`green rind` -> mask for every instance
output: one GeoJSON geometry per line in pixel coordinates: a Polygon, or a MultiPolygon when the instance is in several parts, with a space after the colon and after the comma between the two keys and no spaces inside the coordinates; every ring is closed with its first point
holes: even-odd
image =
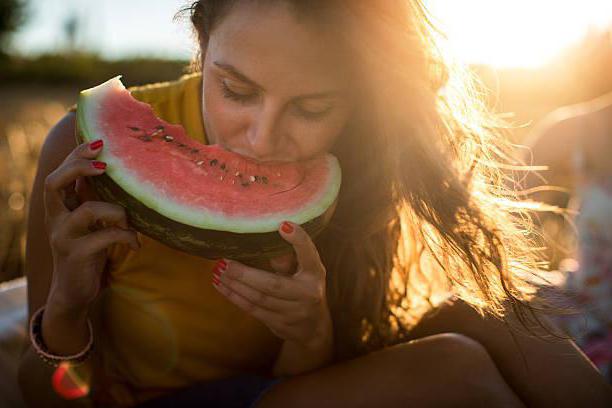
{"type": "MultiPolygon", "coordinates": [[[[103,200],[119,204],[125,208],[130,224],[140,232],[173,248],[192,254],[209,258],[218,258],[225,257],[244,261],[253,266],[261,267],[265,266],[264,258],[273,257],[291,252],[292,248],[277,232],[278,222],[268,231],[247,232],[241,231],[230,231],[214,227],[222,222],[204,227],[178,221],[158,210],[159,206],[149,197],[126,191],[124,184],[131,185],[121,173],[121,166],[110,155],[102,153],[97,157],[109,164],[106,174],[90,178],[97,192],[103,200]]],[[[325,228],[334,213],[337,200],[337,191],[340,187],[340,169],[336,159],[331,156],[337,166],[333,168],[332,180],[337,181],[317,207],[311,210],[306,214],[318,214],[303,222],[299,219],[288,219],[299,224],[314,238],[325,228]],[[323,209],[323,202],[332,200],[327,207],[323,209]]],[[[77,112],[76,136],[78,143],[104,138],[102,134],[98,134],[88,127],[83,106],[89,106],[86,95],[87,91],[83,91],[79,97],[77,112]]]]}
{"type": "MultiPolygon", "coordinates": [[[[226,217],[220,214],[200,209],[194,209],[165,201],[155,201],[157,194],[153,185],[147,185],[133,177],[128,169],[124,168],[120,161],[114,159],[114,156],[102,153],[100,159],[106,161],[108,165],[107,174],[125,191],[153,210],[177,222],[204,229],[224,230],[229,232],[244,233],[259,233],[276,231],[280,222],[287,220],[299,224],[303,224],[322,215],[335,201],[341,185],[341,172],[339,164],[335,157],[327,155],[330,171],[325,192],[320,198],[305,208],[288,214],[276,214],[272,216],[255,218],[249,217],[226,217]]],[[[109,82],[118,80],[117,86],[123,86],[117,77],[97,87],[81,92],[77,111],[77,118],[85,140],[104,139],[103,134],[97,132],[87,124],[93,123],[95,104],[97,100],[95,96],[87,96],[95,90],[102,93],[109,82]]]]}

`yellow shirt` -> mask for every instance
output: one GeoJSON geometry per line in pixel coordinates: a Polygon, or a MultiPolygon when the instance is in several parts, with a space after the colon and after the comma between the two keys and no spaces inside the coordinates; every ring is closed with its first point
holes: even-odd
{"type": "MultiPolygon", "coordinates": [[[[211,278],[214,261],[186,254],[168,247],[141,234],[142,249],[133,252],[124,246],[115,246],[110,253],[110,266],[105,279],[108,286],[103,289],[92,310],[95,332],[97,362],[92,383],[94,399],[128,406],[198,382],[223,378],[244,373],[269,374],[282,342],[262,324],[231,303],[212,287],[211,278]]],[[[177,81],[144,86],[132,89],[133,95],[138,99],[151,104],[159,117],[169,122],[181,124],[192,138],[205,142],[201,110],[201,74],[185,75],[177,81]]]]}

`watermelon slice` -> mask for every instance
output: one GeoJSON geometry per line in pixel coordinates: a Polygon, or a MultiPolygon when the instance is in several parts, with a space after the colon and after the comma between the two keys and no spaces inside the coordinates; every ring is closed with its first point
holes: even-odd
{"type": "Polygon", "coordinates": [[[78,100],[77,119],[77,137],[79,141],[104,140],[104,148],[98,158],[108,164],[105,174],[91,179],[99,195],[107,201],[118,203],[125,207],[131,224],[141,232],[175,248],[206,257],[231,257],[237,259],[256,258],[284,253],[291,249],[276,231],[282,221],[287,220],[301,224],[313,237],[323,229],[334,211],[341,180],[340,166],[336,158],[329,154],[298,162],[260,162],[227,150],[218,145],[204,145],[190,138],[181,126],[168,123],[158,118],[148,104],[135,100],[117,77],[98,86],[81,92],[78,100]]]}

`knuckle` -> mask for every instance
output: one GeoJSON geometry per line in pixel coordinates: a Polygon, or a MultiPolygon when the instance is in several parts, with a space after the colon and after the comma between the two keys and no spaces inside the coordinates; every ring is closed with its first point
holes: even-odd
{"type": "Polygon", "coordinates": [[[277,275],[272,275],[270,279],[268,287],[270,292],[275,292],[280,290],[283,288],[283,284],[281,278],[277,275]]]}
{"type": "Polygon", "coordinates": [[[61,247],[62,239],[58,231],[51,231],[49,235],[49,243],[52,248],[56,249],[60,249],[61,247]]]}
{"type": "Polygon", "coordinates": [[[257,303],[264,306],[268,304],[269,302],[269,297],[266,293],[262,292],[259,293],[259,298],[256,303],[257,303]]]}
{"type": "Polygon", "coordinates": [[[115,240],[128,241],[130,238],[130,233],[119,228],[115,227],[110,227],[111,233],[111,237],[115,240]]]}
{"type": "Polygon", "coordinates": [[[97,219],[96,213],[93,206],[87,202],[86,202],[77,207],[70,215],[71,218],[76,225],[80,227],[83,226],[88,226],[92,223],[97,219]]]}
{"type": "Polygon", "coordinates": [[[55,171],[47,175],[47,176],[44,181],[44,189],[48,191],[50,191],[54,190],[56,176],[56,172],[55,171]]]}

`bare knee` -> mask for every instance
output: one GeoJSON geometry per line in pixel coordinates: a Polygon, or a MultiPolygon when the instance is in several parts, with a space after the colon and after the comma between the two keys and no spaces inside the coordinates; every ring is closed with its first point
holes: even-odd
{"type": "MultiPolygon", "coordinates": [[[[431,380],[436,382],[435,389],[451,393],[457,398],[457,402],[472,406],[517,406],[522,405],[519,399],[502,377],[486,349],[482,344],[467,336],[455,333],[445,333],[414,340],[404,346],[420,348],[428,360],[426,367],[431,380]]],[[[404,364],[409,372],[409,376],[413,376],[414,372],[410,365],[415,355],[414,351],[407,354],[404,364]]]]}

